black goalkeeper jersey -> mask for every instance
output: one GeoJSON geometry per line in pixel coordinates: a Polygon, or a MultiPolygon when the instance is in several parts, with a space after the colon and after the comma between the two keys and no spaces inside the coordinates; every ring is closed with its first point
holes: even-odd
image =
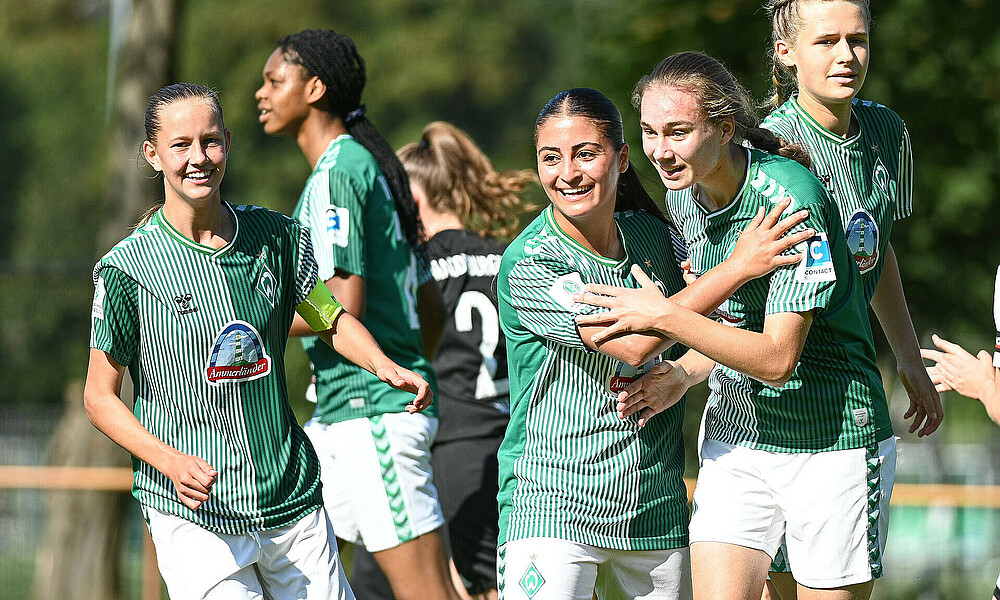
{"type": "Polygon", "coordinates": [[[442,294],[447,315],[442,341],[433,365],[438,375],[440,423],[437,443],[460,439],[503,436],[509,417],[509,390],[505,339],[500,330],[495,289],[495,281],[505,244],[495,239],[464,230],[446,230],[436,234],[425,246],[432,274],[442,294]]]}

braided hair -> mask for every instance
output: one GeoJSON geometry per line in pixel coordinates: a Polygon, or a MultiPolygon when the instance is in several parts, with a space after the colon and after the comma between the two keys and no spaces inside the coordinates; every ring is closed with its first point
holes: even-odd
{"type": "MultiPolygon", "coordinates": [[[[539,133],[544,123],[553,118],[562,117],[582,117],[591,122],[611,143],[616,153],[620,153],[625,144],[623,123],[620,111],[610,99],[600,91],[587,88],[575,88],[560,92],[546,103],[535,121],[534,136],[537,145],[539,133]]],[[[642,210],[668,224],[668,220],[643,187],[636,170],[630,161],[626,171],[619,176],[615,206],[615,211],[642,210]]]]}
{"type": "Polygon", "coordinates": [[[388,183],[406,239],[420,260],[424,260],[420,242],[423,236],[422,226],[410,189],[406,172],[389,144],[365,116],[366,107],[361,103],[361,95],[366,82],[366,63],[359,54],[353,41],[349,36],[329,30],[308,29],[282,38],[276,43],[287,63],[300,65],[311,75],[319,78],[327,88],[320,107],[342,120],[349,134],[372,154],[388,183]]]}
{"type": "Polygon", "coordinates": [[[735,142],[747,141],[757,149],[789,158],[809,167],[811,162],[806,149],[796,144],[789,144],[769,130],[760,127],[760,118],[748,92],[720,62],[706,54],[695,52],[681,52],[664,59],[651,72],[640,79],[632,93],[632,103],[635,110],[640,110],[643,95],[651,86],[665,86],[688,91],[695,96],[706,118],[716,123],[729,117],[733,118],[735,129],[735,142]]]}
{"type": "Polygon", "coordinates": [[[783,41],[792,48],[805,25],[801,17],[800,8],[803,3],[810,2],[844,1],[857,5],[861,10],[868,28],[871,28],[870,0],[765,0],[764,7],[772,21],[772,41],[769,53],[772,65],[772,93],[766,105],[773,110],[783,104],[797,87],[797,77],[794,69],[786,66],[781,62],[774,49],[778,41],[783,41]]]}

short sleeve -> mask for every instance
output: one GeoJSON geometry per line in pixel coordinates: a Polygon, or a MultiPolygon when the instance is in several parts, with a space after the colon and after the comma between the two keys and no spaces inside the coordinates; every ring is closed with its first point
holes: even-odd
{"type": "Polygon", "coordinates": [[[295,294],[294,305],[299,305],[310,293],[317,283],[319,275],[319,268],[314,254],[310,231],[306,227],[292,226],[292,235],[297,236],[297,255],[295,277],[295,294]]]}
{"type": "Polygon", "coordinates": [[[327,170],[316,174],[310,181],[306,194],[314,200],[310,204],[310,214],[306,215],[304,221],[312,231],[312,238],[321,281],[326,281],[333,277],[337,269],[356,275],[366,277],[365,252],[364,246],[365,240],[363,214],[367,194],[361,185],[345,173],[335,170],[327,170]]]}
{"type": "Polygon", "coordinates": [[[138,295],[136,282],[117,268],[99,264],[94,272],[95,294],[92,307],[92,328],[90,346],[105,352],[120,364],[126,366],[132,363],[137,356],[139,332],[138,321],[138,295]]]}
{"type": "Polygon", "coordinates": [[[807,228],[812,228],[816,235],[795,247],[796,252],[804,254],[803,259],[795,265],[780,268],[772,274],[766,304],[766,315],[784,312],[805,312],[819,308],[825,308],[831,297],[837,278],[831,244],[828,233],[831,224],[827,210],[831,205],[818,202],[803,206],[792,203],[797,209],[804,208],[810,211],[807,219],[793,228],[785,235],[790,235],[807,228]]]}
{"type": "Polygon", "coordinates": [[[580,273],[563,264],[534,258],[526,258],[519,261],[512,267],[507,280],[509,288],[511,308],[515,311],[519,322],[531,333],[567,346],[579,349],[586,349],[574,319],[576,315],[596,312],[596,307],[574,302],[571,296],[583,290],[584,284],[580,273]]]}
{"type": "Polygon", "coordinates": [[[912,153],[909,133],[904,123],[902,127],[898,164],[898,176],[896,194],[896,208],[895,219],[899,220],[908,217],[912,211],[913,178],[914,178],[912,153]]]}
{"type": "Polygon", "coordinates": [[[993,361],[994,367],[1000,368],[1000,266],[998,269],[995,283],[994,306],[994,316],[996,333],[995,344],[995,349],[993,357],[993,361]]]}

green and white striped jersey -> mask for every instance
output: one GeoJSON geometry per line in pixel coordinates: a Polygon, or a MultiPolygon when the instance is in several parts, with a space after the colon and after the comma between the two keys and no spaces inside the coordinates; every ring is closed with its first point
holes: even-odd
{"type": "Polygon", "coordinates": [[[148,464],[133,457],[133,495],[143,504],[187,519],[215,532],[235,534],[278,527],[295,521],[322,505],[318,458],[289,406],[283,360],[288,331],[296,309],[317,283],[317,269],[307,233],[292,219],[264,208],[222,204],[235,215],[236,233],[230,243],[219,250],[193,242],[175,230],[160,212],[109,251],[93,270],[96,290],[92,313],[91,346],[104,351],[129,370],[135,386],[134,415],[151,434],[182,452],[201,457],[219,472],[208,500],[195,512],[179,502],[171,480],[148,464]]]}
{"type": "MultiPolygon", "coordinates": [[[[630,269],[633,264],[639,265],[669,295],[685,286],[674,259],[666,224],[645,213],[623,212],[615,216],[627,257],[616,261],[591,253],[560,230],[549,206],[510,245],[503,256],[497,285],[501,326],[506,337],[511,400],[511,419],[498,454],[500,523],[499,542],[538,536],[551,537],[613,549],[644,550],[682,547],[688,544],[686,494],[682,478],[684,465],[681,426],[684,410],[683,400],[639,429],[635,418],[621,420],[614,409],[618,392],[653,365],[654,361],[637,369],[584,346],[573,317],[597,309],[573,302],[572,295],[589,282],[636,288],[630,269]]],[[[676,359],[684,349],[675,345],[667,355],[676,359]]]]}
{"type": "Polygon", "coordinates": [[[890,109],[877,103],[855,99],[852,108],[853,115],[861,128],[853,137],[843,138],[822,127],[792,97],[768,116],[762,125],[789,142],[801,145],[808,151],[812,162],[811,169],[824,185],[838,207],[845,229],[848,246],[860,270],[865,301],[870,302],[881,273],[894,220],[908,217],[912,210],[913,163],[909,135],[903,120],[890,109]]]}
{"type": "Polygon", "coordinates": [[[762,333],[767,314],[816,311],[800,359],[791,379],[782,388],[774,388],[723,365],[717,365],[709,378],[710,395],[705,420],[705,438],[737,445],[778,452],[810,452],[861,447],[885,439],[892,433],[884,391],[876,364],[871,330],[858,282],[859,275],[848,250],[837,209],[815,176],[793,160],[749,149],[746,179],[735,200],[719,211],[709,212],[693,195],[692,191],[668,192],[665,206],[686,241],[693,272],[701,275],[729,257],[740,233],[763,205],[767,209],[787,195],[793,200],[787,211],[809,210],[809,217],[794,230],[811,227],[817,234],[797,249],[806,255],[799,264],[775,270],[771,275],[746,283],[716,311],[725,324],[762,333]]]}
{"type": "MultiPolygon", "coordinates": [[[[366,283],[364,323],[387,355],[398,364],[422,375],[437,392],[434,371],[425,357],[416,306],[418,287],[431,277],[419,262],[404,237],[390,189],[373,156],[351,136],[345,134],[334,139],[319,160],[308,180],[293,216],[310,229],[321,281],[328,281],[338,269],[363,277],[366,283]]],[[[414,395],[389,387],[371,373],[349,362],[316,337],[307,337],[302,341],[312,363],[316,377],[317,406],[314,418],[324,423],[403,411],[414,395]]],[[[423,413],[436,417],[438,407],[434,404],[423,413]]]]}

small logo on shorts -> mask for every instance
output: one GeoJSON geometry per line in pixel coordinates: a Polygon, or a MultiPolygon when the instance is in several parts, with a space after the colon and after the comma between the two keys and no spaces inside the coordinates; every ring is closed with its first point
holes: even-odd
{"type": "Polygon", "coordinates": [[[864,408],[853,409],[853,414],[855,422],[858,427],[865,427],[869,421],[869,417],[868,410],[864,408]]]}
{"type": "Polygon", "coordinates": [[[544,584],[545,580],[532,561],[519,582],[520,586],[526,594],[529,599],[533,598],[538,592],[544,584]]]}

